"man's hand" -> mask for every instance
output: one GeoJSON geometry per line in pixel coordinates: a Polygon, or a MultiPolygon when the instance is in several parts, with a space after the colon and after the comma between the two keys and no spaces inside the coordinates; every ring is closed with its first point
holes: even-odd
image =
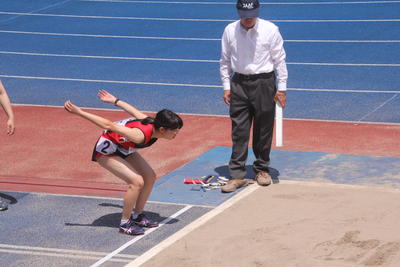
{"type": "Polygon", "coordinates": [[[275,102],[279,102],[280,106],[283,108],[285,108],[286,104],[286,91],[277,91],[274,98],[275,102]]]}
{"type": "Polygon", "coordinates": [[[231,91],[229,90],[224,90],[224,94],[223,99],[224,97],[224,102],[228,105],[230,105],[230,97],[231,91]]]}
{"type": "Polygon", "coordinates": [[[107,103],[111,103],[114,104],[117,98],[105,90],[101,90],[98,92],[98,96],[100,100],[107,103]]]}

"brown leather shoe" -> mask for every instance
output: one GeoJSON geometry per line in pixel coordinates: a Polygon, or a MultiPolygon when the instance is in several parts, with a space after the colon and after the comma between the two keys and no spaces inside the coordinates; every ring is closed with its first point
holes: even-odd
{"type": "Polygon", "coordinates": [[[244,179],[237,178],[233,178],[229,180],[227,184],[221,187],[221,191],[224,193],[228,193],[236,191],[237,189],[247,185],[248,183],[248,181],[244,179]]]}
{"type": "Polygon", "coordinates": [[[257,182],[260,186],[267,186],[271,184],[272,183],[272,179],[269,173],[267,172],[261,171],[257,173],[255,178],[257,182]]]}

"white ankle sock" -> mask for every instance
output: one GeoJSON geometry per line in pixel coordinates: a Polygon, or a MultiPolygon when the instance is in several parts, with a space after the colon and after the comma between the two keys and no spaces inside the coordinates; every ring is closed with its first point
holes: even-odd
{"type": "Polygon", "coordinates": [[[120,225],[126,224],[129,220],[129,219],[125,220],[121,220],[120,225]]]}

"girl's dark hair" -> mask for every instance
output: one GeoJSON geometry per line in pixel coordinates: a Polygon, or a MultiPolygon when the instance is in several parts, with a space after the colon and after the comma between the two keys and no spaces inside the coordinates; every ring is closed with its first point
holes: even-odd
{"type": "Polygon", "coordinates": [[[159,129],[161,127],[171,130],[179,129],[183,127],[183,120],[175,113],[167,109],[163,109],[157,113],[155,118],[149,117],[146,118],[142,120],[143,125],[144,124],[154,124],[155,129],[159,129]]]}

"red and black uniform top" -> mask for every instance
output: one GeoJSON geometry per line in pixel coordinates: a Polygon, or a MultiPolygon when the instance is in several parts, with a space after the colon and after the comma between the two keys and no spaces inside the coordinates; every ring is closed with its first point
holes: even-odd
{"type": "Polygon", "coordinates": [[[133,142],[129,140],[124,136],[120,134],[107,130],[103,132],[103,133],[97,142],[94,150],[95,154],[94,153],[93,161],[98,156],[104,155],[109,156],[113,155],[117,155],[125,157],[135,152],[135,149],[145,148],[150,146],[156,142],[158,138],[151,138],[154,130],[153,124],[143,124],[141,120],[133,118],[122,120],[114,123],[130,128],[137,128],[142,131],[145,137],[144,141],[138,144],[133,142]]]}

